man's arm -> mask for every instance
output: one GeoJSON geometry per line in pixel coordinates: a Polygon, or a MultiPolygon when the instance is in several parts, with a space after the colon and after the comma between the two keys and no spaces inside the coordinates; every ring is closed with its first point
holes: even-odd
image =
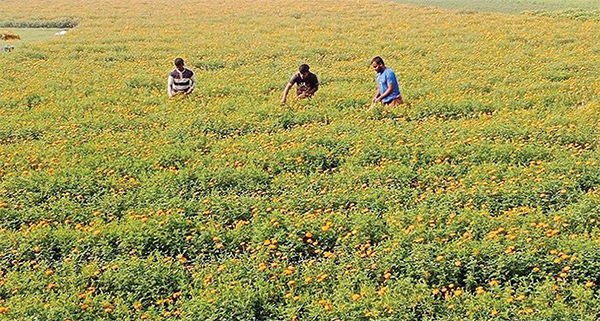
{"type": "Polygon", "coordinates": [[[308,95],[312,95],[318,90],[319,86],[318,83],[316,86],[308,91],[307,92],[308,95]]]}
{"type": "Polygon", "coordinates": [[[173,97],[174,93],[172,88],[173,84],[173,78],[170,74],[168,78],[168,83],[167,90],[169,98],[173,97]]]}
{"type": "Polygon", "coordinates": [[[293,85],[291,82],[288,82],[285,88],[280,102],[281,104],[285,104],[288,94],[288,93],[290,89],[293,85]]]}
{"type": "Polygon", "coordinates": [[[383,99],[391,94],[394,88],[392,82],[390,81],[387,82],[388,87],[386,91],[380,95],[375,98],[374,102],[379,102],[383,100],[383,99]]]}
{"type": "Polygon", "coordinates": [[[374,103],[378,102],[378,99],[381,95],[379,91],[379,89],[377,86],[376,90],[376,94],[372,100],[374,103]]]}
{"type": "Polygon", "coordinates": [[[186,92],[186,94],[190,94],[195,88],[196,82],[195,75],[192,75],[190,79],[191,80],[191,84],[189,89],[186,92]]]}

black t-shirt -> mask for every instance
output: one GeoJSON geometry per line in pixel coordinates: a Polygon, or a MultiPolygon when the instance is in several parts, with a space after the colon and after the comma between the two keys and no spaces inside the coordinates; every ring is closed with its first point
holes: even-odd
{"type": "Polygon", "coordinates": [[[309,72],[308,76],[304,79],[302,78],[300,73],[296,73],[290,80],[291,85],[292,84],[297,84],[298,86],[297,92],[300,94],[301,93],[309,91],[315,88],[318,88],[319,84],[317,77],[314,73],[309,72]]]}

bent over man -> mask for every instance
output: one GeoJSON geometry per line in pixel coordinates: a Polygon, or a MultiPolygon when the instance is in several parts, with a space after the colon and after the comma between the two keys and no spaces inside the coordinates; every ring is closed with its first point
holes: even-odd
{"type": "Polygon", "coordinates": [[[186,95],[191,93],[194,90],[196,82],[194,72],[184,66],[184,62],[182,58],[176,58],[174,62],[176,68],[169,74],[168,81],[168,87],[167,89],[169,97],[170,98],[179,93],[182,93],[186,95]]]}
{"type": "Polygon", "coordinates": [[[377,56],[372,61],[372,66],[376,73],[377,91],[375,96],[373,99],[373,103],[381,102],[385,105],[393,106],[399,104],[403,104],[400,88],[395,74],[392,69],[386,67],[381,57],[377,56]]]}
{"type": "Polygon", "coordinates": [[[312,97],[318,89],[319,83],[316,75],[308,70],[310,68],[307,64],[303,64],[299,66],[299,73],[294,74],[286,86],[284,90],[283,95],[281,100],[281,104],[285,104],[287,97],[289,91],[294,84],[298,85],[296,93],[296,98],[299,99],[310,97],[312,97]]]}

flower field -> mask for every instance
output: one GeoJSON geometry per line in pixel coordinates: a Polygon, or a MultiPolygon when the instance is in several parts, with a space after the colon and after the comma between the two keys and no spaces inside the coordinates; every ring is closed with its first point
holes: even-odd
{"type": "Polygon", "coordinates": [[[64,36],[29,44],[24,40],[19,49],[0,57],[0,320],[598,320],[600,308],[600,21],[536,15],[464,12],[375,0],[191,0],[173,1],[79,0],[7,0],[0,2],[0,18],[13,21],[76,19],[79,24],[64,36]],[[376,87],[370,59],[379,54],[398,76],[407,105],[391,109],[369,106],[376,87]],[[279,105],[282,90],[300,63],[308,63],[322,84],[314,99],[279,105]],[[179,55],[196,74],[198,86],[192,96],[167,100],[166,77],[179,55]]]}

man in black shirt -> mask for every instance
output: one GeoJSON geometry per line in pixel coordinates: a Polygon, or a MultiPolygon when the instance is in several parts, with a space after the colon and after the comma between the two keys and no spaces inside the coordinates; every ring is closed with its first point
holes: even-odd
{"type": "Polygon", "coordinates": [[[299,72],[294,75],[290,80],[286,86],[284,90],[283,95],[281,100],[281,104],[285,104],[287,97],[289,91],[294,84],[298,84],[297,90],[297,94],[296,98],[299,99],[310,97],[312,97],[318,89],[319,83],[316,75],[310,72],[308,64],[302,64],[299,68],[299,72]]]}

